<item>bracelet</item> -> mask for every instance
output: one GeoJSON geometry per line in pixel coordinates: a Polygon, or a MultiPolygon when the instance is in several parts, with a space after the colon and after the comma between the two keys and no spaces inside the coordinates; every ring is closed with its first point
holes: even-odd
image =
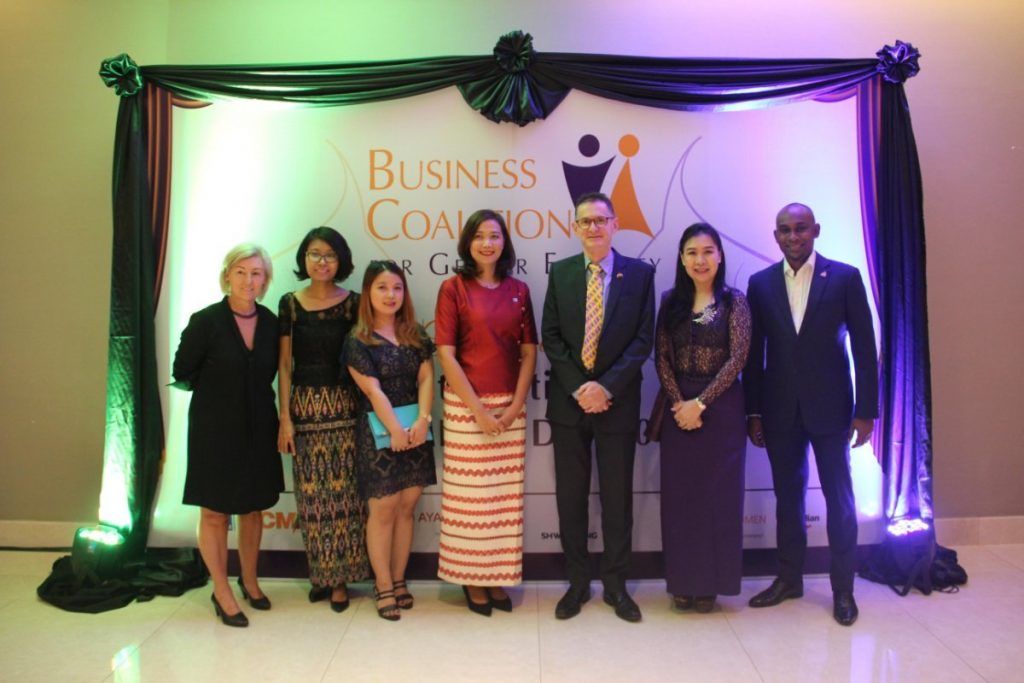
{"type": "Polygon", "coordinates": [[[425,415],[421,414],[417,416],[417,421],[421,419],[427,420],[426,421],[428,425],[432,423],[432,417],[429,413],[425,415]]]}
{"type": "Polygon", "coordinates": [[[694,397],[694,401],[698,407],[702,410],[706,410],[707,407],[705,403],[701,400],[699,396],[695,398],[694,397]]]}

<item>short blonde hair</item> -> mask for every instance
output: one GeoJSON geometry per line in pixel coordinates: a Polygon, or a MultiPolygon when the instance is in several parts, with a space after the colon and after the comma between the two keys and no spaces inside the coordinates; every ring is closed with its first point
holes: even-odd
{"type": "Polygon", "coordinates": [[[225,255],[220,273],[220,285],[222,293],[226,295],[230,295],[230,287],[228,281],[228,274],[231,268],[239,261],[253,257],[259,257],[263,264],[266,276],[262,289],[257,295],[257,300],[262,300],[272,280],[273,274],[273,266],[268,254],[262,247],[254,243],[243,243],[234,247],[225,255]]]}

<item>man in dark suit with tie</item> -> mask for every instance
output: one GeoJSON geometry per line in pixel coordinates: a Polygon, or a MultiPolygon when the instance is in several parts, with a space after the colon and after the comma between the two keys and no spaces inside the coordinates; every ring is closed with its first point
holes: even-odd
{"type": "Polygon", "coordinates": [[[590,597],[590,566],[587,540],[592,448],[596,451],[604,548],[599,573],[604,586],[603,598],[623,620],[639,622],[642,612],[626,591],[625,581],[632,545],[633,466],[639,424],[641,369],[652,350],[654,331],[654,269],[641,261],[623,256],[611,248],[612,238],[618,228],[611,199],[600,193],[587,193],[576,200],[573,228],[583,245],[583,253],[551,264],[543,312],[542,344],[551,366],[552,381],[549,389],[546,415],[551,425],[555,464],[556,496],[560,533],[570,587],[555,609],[557,619],[573,618],[590,597]]]}
{"type": "Polygon", "coordinates": [[[835,621],[848,627],[859,614],[853,595],[857,539],[857,522],[849,459],[850,439],[857,448],[869,439],[878,410],[878,369],[872,317],[859,270],[815,253],[814,242],[821,232],[810,207],[795,202],[784,207],[777,215],[774,235],[785,259],[751,276],[747,294],[752,316],[752,344],[743,377],[748,418],[748,435],[755,446],[767,448],[776,498],[779,575],[769,588],[751,598],[751,607],[768,607],[803,594],[802,571],[807,543],[804,504],[808,472],[807,446],[812,445],[827,509],[827,532],[831,556],[830,573],[835,621]],[[847,336],[852,350],[856,379],[856,395],[851,380],[847,336]]]}

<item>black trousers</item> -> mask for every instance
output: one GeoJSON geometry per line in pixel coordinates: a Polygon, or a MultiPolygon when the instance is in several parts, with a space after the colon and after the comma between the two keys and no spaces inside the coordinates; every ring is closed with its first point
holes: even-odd
{"type": "Polygon", "coordinates": [[[592,459],[596,454],[604,551],[600,561],[600,577],[606,590],[624,591],[632,544],[633,508],[633,475],[637,430],[612,432],[603,427],[600,414],[587,415],[574,427],[551,423],[555,465],[556,496],[561,542],[566,561],[567,578],[572,586],[587,585],[591,579],[588,547],[589,505],[592,459]]]}
{"type": "Polygon", "coordinates": [[[801,583],[807,543],[805,520],[805,498],[808,475],[807,446],[813,447],[827,512],[827,533],[830,551],[830,577],[833,591],[852,591],[856,567],[857,521],[849,459],[849,431],[822,435],[808,433],[801,425],[786,431],[765,431],[766,446],[771,466],[776,499],[777,537],[779,577],[789,583],[801,583]]]}

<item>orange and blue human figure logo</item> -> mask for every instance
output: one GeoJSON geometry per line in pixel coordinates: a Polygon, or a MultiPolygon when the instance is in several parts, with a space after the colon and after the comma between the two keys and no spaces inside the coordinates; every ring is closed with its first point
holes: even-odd
{"type": "MultiPolygon", "coordinates": [[[[631,160],[639,151],[640,145],[638,138],[632,134],[625,134],[619,139],[618,150],[626,159],[615,181],[610,197],[615,207],[620,229],[638,231],[653,238],[652,232],[644,215],[637,198],[632,177],[631,160]]],[[[612,156],[606,160],[590,166],[576,165],[563,161],[562,165],[567,189],[573,202],[578,197],[587,192],[601,191],[610,168],[616,157],[612,156]]],[[[585,134],[579,139],[578,148],[583,157],[594,158],[600,150],[600,142],[597,137],[591,134],[585,134]]]]}

